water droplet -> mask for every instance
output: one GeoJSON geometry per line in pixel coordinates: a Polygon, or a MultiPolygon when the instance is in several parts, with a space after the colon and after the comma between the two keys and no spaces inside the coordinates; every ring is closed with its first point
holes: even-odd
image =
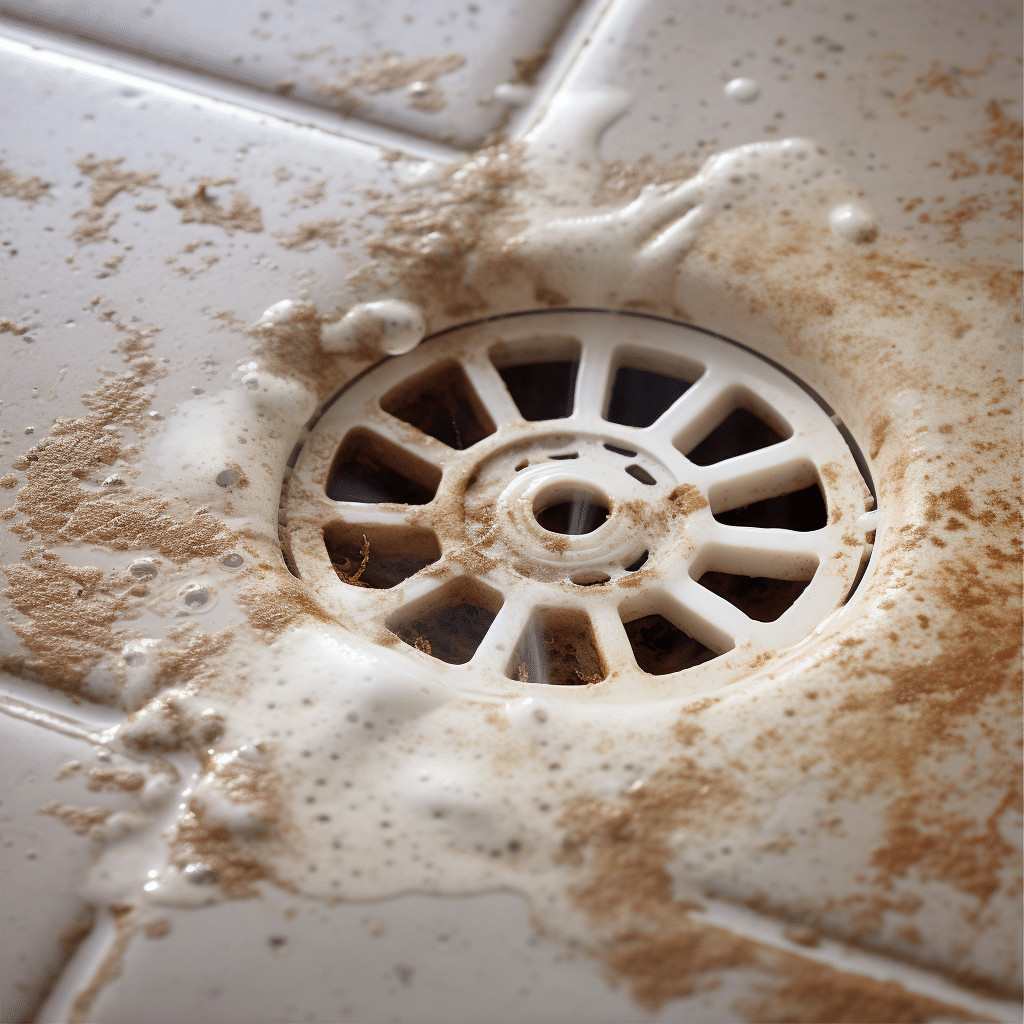
{"type": "Polygon", "coordinates": [[[244,560],[242,556],[236,553],[232,553],[225,556],[222,560],[223,565],[229,568],[237,568],[244,564],[244,560]]]}
{"type": "Polygon", "coordinates": [[[846,203],[835,208],[831,213],[829,219],[833,233],[839,237],[851,242],[863,244],[873,242],[879,233],[877,219],[867,207],[857,203],[846,203]]]}
{"type": "Polygon", "coordinates": [[[729,98],[744,103],[748,103],[757,99],[760,94],[760,86],[755,80],[748,78],[736,78],[729,81],[724,88],[724,93],[729,98]]]}
{"type": "Polygon", "coordinates": [[[209,599],[209,594],[207,590],[202,588],[197,588],[186,592],[183,599],[186,606],[193,608],[201,607],[207,603],[209,599]]]}
{"type": "Polygon", "coordinates": [[[129,573],[137,579],[150,579],[156,576],[159,570],[157,564],[151,560],[139,560],[129,565],[129,573]]]}
{"type": "Polygon", "coordinates": [[[240,478],[238,471],[231,469],[224,469],[216,476],[216,482],[219,486],[226,487],[231,487],[238,483],[240,478]]]}

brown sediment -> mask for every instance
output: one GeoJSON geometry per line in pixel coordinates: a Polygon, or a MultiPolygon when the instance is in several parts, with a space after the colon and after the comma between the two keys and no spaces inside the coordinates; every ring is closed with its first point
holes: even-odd
{"type": "Polygon", "coordinates": [[[103,824],[115,811],[98,807],[84,807],[69,805],[53,800],[38,809],[38,813],[52,816],[57,818],[75,834],[81,836],[89,834],[95,827],[103,824]]]}
{"type": "Polygon", "coordinates": [[[45,182],[37,176],[23,176],[4,166],[0,162],[0,195],[28,202],[35,202],[49,194],[52,183],[45,182]]]}
{"type": "Polygon", "coordinates": [[[276,232],[274,236],[283,248],[301,251],[310,251],[316,248],[318,242],[322,241],[333,248],[337,247],[340,241],[340,231],[344,224],[342,220],[332,219],[320,219],[322,220],[301,223],[293,230],[276,232]]]}
{"type": "Polygon", "coordinates": [[[122,170],[123,158],[97,159],[92,153],[76,162],[79,169],[94,180],[90,190],[90,205],[75,212],[72,216],[81,221],[69,236],[80,245],[101,241],[108,237],[109,230],[120,216],[116,213],[104,219],[104,210],[111,200],[123,192],[138,196],[141,188],[164,188],[158,183],[159,175],[155,172],[141,172],[122,170]]]}
{"type": "Polygon", "coordinates": [[[230,205],[224,206],[213,196],[208,193],[207,189],[235,183],[235,178],[202,179],[193,193],[170,197],[170,202],[182,212],[181,223],[196,223],[209,224],[221,227],[231,236],[235,230],[257,233],[264,231],[260,208],[255,206],[247,196],[239,192],[233,194],[230,205]]]}
{"type": "Polygon", "coordinates": [[[465,64],[465,58],[454,53],[413,58],[401,58],[392,53],[386,53],[365,63],[317,89],[321,95],[334,100],[344,111],[354,110],[364,102],[359,96],[359,92],[371,95],[398,90],[421,81],[426,87],[424,94],[411,99],[409,104],[434,113],[444,105],[443,95],[436,85],[437,78],[457,70],[465,64]]]}

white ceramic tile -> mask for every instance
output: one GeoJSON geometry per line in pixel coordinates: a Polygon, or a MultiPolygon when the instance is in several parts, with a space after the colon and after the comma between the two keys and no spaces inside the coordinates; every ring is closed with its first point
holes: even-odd
{"type": "Polygon", "coordinates": [[[117,3],[14,0],[0,6],[8,16],[104,44],[111,48],[272,93],[286,93],[302,104],[343,111],[346,115],[467,148],[479,145],[490,132],[502,126],[514,106],[494,96],[495,87],[522,78],[515,60],[530,60],[530,82],[543,70],[544,58],[578,4],[573,0],[480,0],[476,3],[425,4],[410,0],[337,4],[320,0],[257,3],[253,0],[197,5],[189,0],[121,0],[117,3]],[[408,87],[421,80],[431,88],[428,94],[408,87]],[[396,61],[382,71],[381,61],[396,61]],[[337,88],[351,82],[342,96],[337,88]]]}

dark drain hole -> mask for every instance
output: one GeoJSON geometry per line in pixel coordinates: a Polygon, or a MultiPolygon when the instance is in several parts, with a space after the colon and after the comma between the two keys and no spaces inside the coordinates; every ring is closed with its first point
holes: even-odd
{"type": "Polygon", "coordinates": [[[440,469],[410,455],[369,430],[358,428],[347,434],[338,453],[326,490],[327,496],[333,500],[364,503],[376,503],[383,502],[416,505],[428,504],[433,498],[441,479],[440,469]]]}
{"type": "Polygon", "coordinates": [[[773,622],[782,616],[797,600],[809,584],[809,580],[802,581],[782,580],[760,577],[747,577],[712,571],[703,574],[697,582],[737,607],[751,619],[761,622],[773,622]]]}
{"type": "Polygon", "coordinates": [[[687,458],[696,465],[706,466],[768,447],[786,440],[773,427],[746,409],[735,410],[699,444],[687,454],[687,458]]]}
{"type": "Polygon", "coordinates": [[[607,443],[602,446],[607,450],[616,454],[629,458],[635,457],[638,452],[608,444],[607,443]]]}
{"type": "Polygon", "coordinates": [[[381,399],[381,408],[454,449],[462,450],[470,447],[495,431],[495,425],[474,390],[462,367],[453,360],[432,368],[428,371],[404,382],[381,399]]]}
{"type": "Polygon", "coordinates": [[[663,675],[691,668],[716,658],[718,654],[691,637],[661,615],[653,614],[623,624],[639,669],[651,675],[663,675]]]}
{"type": "Polygon", "coordinates": [[[647,427],[653,423],[691,386],[693,382],[649,370],[623,366],[616,370],[606,419],[612,422],[635,427],[647,427]]]}
{"type": "Polygon", "coordinates": [[[576,452],[572,453],[554,455],[550,455],[548,459],[557,461],[578,459],[579,455],[576,452]]]}
{"type": "Polygon", "coordinates": [[[626,473],[646,485],[655,485],[657,482],[653,476],[641,467],[637,465],[632,465],[626,468],[626,473]]]}
{"type": "Polygon", "coordinates": [[[649,555],[648,551],[644,550],[635,561],[624,567],[626,572],[637,572],[648,561],[649,555]]]}
{"type": "Polygon", "coordinates": [[[573,411],[575,386],[578,368],[578,360],[527,363],[513,366],[498,367],[498,371],[523,418],[528,421],[536,421],[570,417],[573,411]]]}
{"type": "Polygon", "coordinates": [[[385,527],[334,523],[324,529],[324,540],[326,551],[339,580],[350,585],[375,589],[391,589],[442,557],[436,537],[431,531],[404,527],[385,527]]]}
{"type": "Polygon", "coordinates": [[[548,506],[536,514],[537,521],[546,531],[566,535],[579,535],[591,533],[597,529],[607,520],[609,511],[606,507],[594,503],[586,499],[580,498],[548,506]]]}
{"type": "Polygon", "coordinates": [[[533,614],[517,645],[508,669],[508,677],[524,682],[568,686],[593,684],[604,679],[606,672],[598,650],[590,620],[584,611],[571,610],[540,609],[533,614]]]}
{"type": "Polygon", "coordinates": [[[470,661],[483,640],[502,605],[501,595],[478,582],[462,578],[442,588],[427,598],[402,610],[388,621],[388,628],[404,642],[426,654],[450,664],[464,664],[470,661]]]}
{"type": "Polygon", "coordinates": [[[778,528],[801,532],[810,532],[823,528],[827,523],[827,510],[823,495],[817,483],[791,494],[760,501],[725,512],[714,513],[715,520],[724,525],[763,528],[778,528]]]}

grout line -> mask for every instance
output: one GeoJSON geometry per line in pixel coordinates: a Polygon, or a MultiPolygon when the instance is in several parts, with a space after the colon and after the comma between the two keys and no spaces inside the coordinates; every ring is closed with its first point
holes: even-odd
{"type": "Polygon", "coordinates": [[[446,163],[461,160],[467,155],[465,151],[385,127],[335,114],[266,93],[258,89],[189,71],[33,26],[28,26],[0,16],[0,51],[122,84],[140,88],[177,102],[200,103],[215,113],[226,109],[235,116],[260,123],[273,119],[287,125],[346,142],[400,151],[409,157],[446,163]]]}
{"type": "Polygon", "coordinates": [[[590,42],[610,18],[617,0],[593,0],[576,11],[553,44],[551,56],[540,74],[541,83],[533,100],[525,107],[511,118],[508,129],[509,137],[520,140],[542,119],[549,103],[559,93],[578,65],[589,56],[590,42]]]}
{"type": "Polygon", "coordinates": [[[820,935],[815,946],[811,947],[789,940],[785,934],[788,923],[764,915],[726,900],[705,897],[701,901],[705,909],[701,912],[691,911],[688,916],[696,922],[704,922],[786,953],[804,958],[837,970],[883,982],[895,982],[916,995],[959,1006],[971,1014],[1012,1024],[1021,1020],[1021,1004],[1013,1000],[980,995],[953,982],[937,972],[820,935]]]}

